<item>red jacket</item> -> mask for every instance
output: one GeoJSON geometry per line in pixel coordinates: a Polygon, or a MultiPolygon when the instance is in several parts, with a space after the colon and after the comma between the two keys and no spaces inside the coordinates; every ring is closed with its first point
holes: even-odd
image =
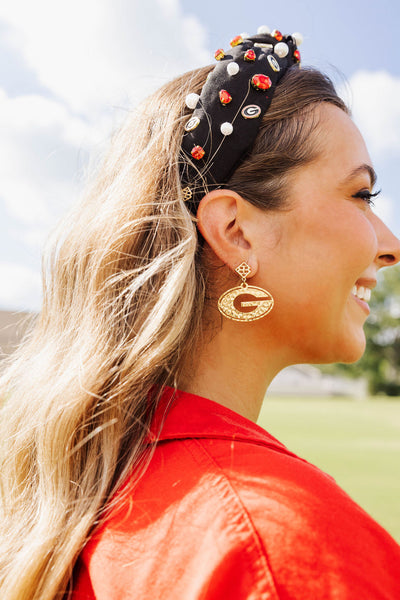
{"type": "MultiPolygon", "coordinates": [[[[331,477],[287,450],[282,444],[254,423],[215,402],[179,391],[169,408],[150,466],[136,488],[128,481],[124,489],[128,493],[118,507],[112,510],[106,522],[90,540],[80,557],[74,600],[245,600],[400,600],[400,546],[344,492],[331,477]]],[[[152,427],[153,434],[157,434],[173,391],[167,388],[152,427]]]]}

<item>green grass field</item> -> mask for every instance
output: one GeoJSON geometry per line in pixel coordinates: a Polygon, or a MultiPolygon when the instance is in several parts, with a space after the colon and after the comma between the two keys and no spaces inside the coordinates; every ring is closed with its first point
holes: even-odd
{"type": "Polygon", "coordinates": [[[365,401],[359,401],[340,399],[304,399],[270,398],[266,397],[258,423],[287,446],[291,450],[306,459],[334,477],[339,485],[343,488],[400,543],[400,400],[377,399],[365,401]]]}

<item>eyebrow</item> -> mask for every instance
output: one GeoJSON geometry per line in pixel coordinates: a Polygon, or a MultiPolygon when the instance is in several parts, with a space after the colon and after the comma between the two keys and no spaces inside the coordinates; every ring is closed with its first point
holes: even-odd
{"type": "Polygon", "coordinates": [[[376,183],[377,179],[377,175],[375,171],[369,164],[365,163],[364,163],[350,172],[344,180],[343,184],[349,183],[348,182],[353,179],[357,176],[365,172],[369,174],[371,181],[371,188],[372,186],[373,188],[376,183]]]}

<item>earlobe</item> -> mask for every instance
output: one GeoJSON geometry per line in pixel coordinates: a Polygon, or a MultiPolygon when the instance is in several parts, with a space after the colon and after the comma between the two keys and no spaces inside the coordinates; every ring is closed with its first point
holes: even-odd
{"type": "Polygon", "coordinates": [[[202,198],[197,211],[198,227],[200,232],[208,244],[217,256],[233,270],[244,260],[248,262],[252,270],[251,276],[255,274],[257,267],[257,262],[251,251],[251,241],[244,225],[251,209],[250,205],[238,194],[231,190],[222,189],[214,190],[202,198]]]}

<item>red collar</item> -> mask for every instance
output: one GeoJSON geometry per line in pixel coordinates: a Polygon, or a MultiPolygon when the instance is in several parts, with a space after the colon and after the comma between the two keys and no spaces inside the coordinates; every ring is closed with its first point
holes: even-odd
{"type": "Polygon", "coordinates": [[[284,445],[259,426],[248,419],[216,402],[196,395],[166,387],[161,397],[147,437],[147,443],[192,438],[215,438],[249,442],[269,446],[276,450],[293,455],[284,445]]]}

